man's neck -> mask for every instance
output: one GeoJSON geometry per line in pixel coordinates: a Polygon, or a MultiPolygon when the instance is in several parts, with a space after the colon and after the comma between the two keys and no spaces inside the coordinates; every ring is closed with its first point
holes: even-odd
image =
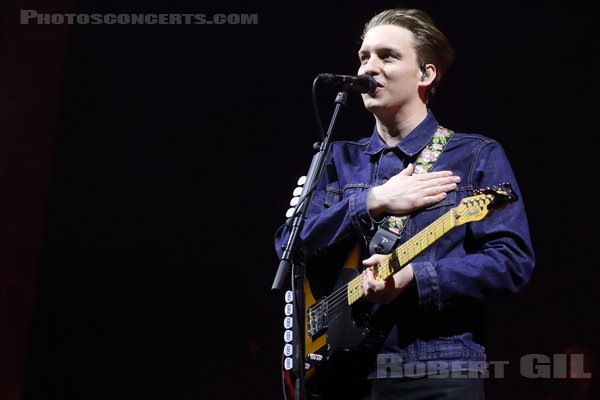
{"type": "Polygon", "coordinates": [[[377,129],[382,138],[388,146],[393,146],[397,145],[399,141],[406,137],[409,133],[425,119],[427,115],[427,110],[426,106],[424,106],[410,112],[401,112],[397,113],[388,119],[381,119],[377,116],[375,116],[377,129]]]}

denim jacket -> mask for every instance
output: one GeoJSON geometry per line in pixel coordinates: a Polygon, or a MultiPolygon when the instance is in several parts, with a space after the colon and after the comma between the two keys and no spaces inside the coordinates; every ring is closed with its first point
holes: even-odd
{"type": "MultiPolygon", "coordinates": [[[[432,170],[450,170],[461,178],[460,185],[441,202],[411,215],[398,242],[400,244],[415,235],[456,205],[464,198],[473,195],[473,189],[490,187],[508,182],[520,199],[482,220],[457,226],[414,258],[410,263],[414,271],[414,285],[386,307],[396,322],[387,337],[371,377],[418,376],[422,371],[414,368],[415,361],[431,372],[433,364],[442,370],[484,370],[485,353],[481,328],[485,301],[517,293],[529,281],[534,267],[534,257],[522,195],[504,150],[498,142],[482,135],[455,133],[432,170]],[[402,368],[412,362],[410,371],[402,368]]],[[[359,241],[375,232],[377,224],[367,212],[367,196],[370,188],[381,184],[401,171],[408,163],[413,162],[438,128],[438,122],[429,109],[428,115],[413,131],[395,146],[388,147],[375,129],[371,136],[357,141],[341,141],[332,143],[324,172],[319,181],[300,236],[308,256],[324,251],[337,242],[352,237],[359,241]]],[[[284,224],[277,232],[275,238],[276,250],[280,257],[290,229],[284,224]]]]}

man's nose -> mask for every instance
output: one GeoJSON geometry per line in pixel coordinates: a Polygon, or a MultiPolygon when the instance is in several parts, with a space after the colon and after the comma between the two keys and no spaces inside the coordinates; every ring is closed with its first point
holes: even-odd
{"type": "Polygon", "coordinates": [[[365,74],[371,75],[375,75],[380,73],[381,64],[381,60],[379,58],[375,57],[370,57],[366,63],[361,66],[361,72],[365,74]]]}

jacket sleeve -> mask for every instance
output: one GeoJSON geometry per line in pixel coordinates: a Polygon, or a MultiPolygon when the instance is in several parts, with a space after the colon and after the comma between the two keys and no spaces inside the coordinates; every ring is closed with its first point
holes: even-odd
{"type": "MultiPolygon", "coordinates": [[[[354,234],[361,238],[362,233],[374,229],[375,223],[370,216],[367,209],[367,198],[370,187],[367,183],[344,188],[340,181],[340,176],[343,172],[333,160],[333,157],[329,156],[328,161],[319,180],[304,222],[300,237],[307,255],[313,254],[334,244],[354,234]]],[[[287,244],[290,232],[290,226],[286,222],[277,231],[275,237],[275,245],[277,254],[280,258],[284,248],[287,244]]]]}
{"type": "Polygon", "coordinates": [[[439,259],[412,263],[421,308],[425,310],[440,310],[454,304],[470,303],[513,294],[521,290],[530,279],[534,268],[534,256],[523,198],[511,167],[503,149],[497,142],[487,141],[477,149],[468,178],[470,186],[477,188],[491,187],[504,182],[512,183],[513,191],[520,197],[517,201],[494,213],[482,221],[468,223],[458,231],[460,236],[455,238],[460,245],[456,251],[450,251],[439,259]]]}

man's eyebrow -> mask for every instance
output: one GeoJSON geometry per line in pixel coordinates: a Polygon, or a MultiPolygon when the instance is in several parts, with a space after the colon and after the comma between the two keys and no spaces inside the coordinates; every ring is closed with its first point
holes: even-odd
{"type": "MultiPolygon", "coordinates": [[[[373,50],[378,51],[389,51],[400,52],[400,50],[394,47],[390,46],[380,46],[382,47],[377,47],[373,50]]],[[[358,50],[358,54],[364,53],[369,51],[366,49],[361,48],[358,50]]]]}

